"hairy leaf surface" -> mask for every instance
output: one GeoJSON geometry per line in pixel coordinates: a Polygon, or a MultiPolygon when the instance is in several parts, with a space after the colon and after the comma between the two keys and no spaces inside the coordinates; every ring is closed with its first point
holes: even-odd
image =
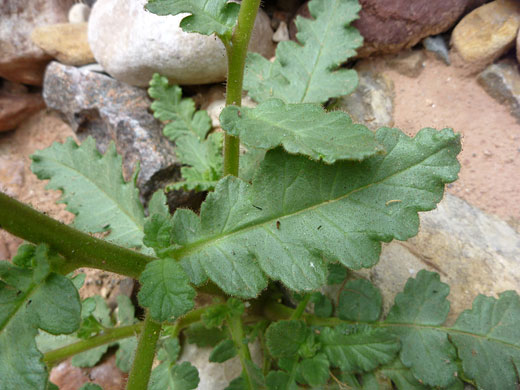
{"type": "Polygon", "coordinates": [[[379,329],[362,328],[360,329],[351,329],[341,326],[334,328],[323,328],[318,337],[323,349],[332,365],[338,367],[347,372],[361,372],[373,370],[377,366],[391,362],[398,352],[400,347],[398,339],[389,332],[379,329]]]}
{"type": "Polygon", "coordinates": [[[328,163],[333,163],[337,160],[361,160],[380,151],[373,134],[368,128],[359,124],[353,124],[351,118],[341,111],[327,112],[319,105],[313,104],[286,104],[280,99],[271,99],[254,108],[231,106],[226,107],[222,112],[220,118],[222,128],[232,135],[239,137],[242,143],[249,147],[264,149],[272,149],[280,145],[291,154],[303,154],[315,160],[322,160],[328,163]]]}
{"type": "Polygon", "coordinates": [[[199,377],[197,367],[192,366],[190,362],[185,362],[171,366],[168,362],[164,362],[155,368],[152,372],[148,389],[151,390],[189,390],[196,389],[200,380],[199,377]]]}
{"type": "Polygon", "coordinates": [[[326,261],[339,262],[352,269],[373,266],[378,260],[381,248],[380,241],[405,240],[417,233],[419,221],[417,211],[432,210],[442,197],[445,184],[456,179],[459,168],[456,156],[460,149],[459,138],[449,128],[439,132],[432,129],[422,129],[413,140],[396,129],[384,129],[378,130],[377,141],[385,146],[386,154],[372,157],[361,162],[339,162],[333,165],[314,162],[302,156],[291,156],[278,149],[268,152],[251,185],[235,177],[226,177],[219,182],[214,193],[209,194],[202,206],[200,218],[190,210],[175,213],[173,232],[177,246],[171,249],[171,256],[180,260],[193,283],[202,283],[207,275],[227,293],[243,297],[254,297],[267,285],[267,276],[283,283],[293,290],[311,290],[325,284],[328,272],[326,261]]]}
{"type": "Polygon", "coordinates": [[[371,322],[378,320],[381,314],[382,298],[380,291],[368,281],[364,279],[356,279],[348,282],[345,287],[340,296],[337,309],[338,313],[338,317],[344,320],[371,322]]]}
{"type": "Polygon", "coordinates": [[[33,162],[31,169],[41,180],[50,179],[47,188],[63,191],[61,201],[67,205],[67,210],[76,215],[73,225],[80,230],[91,233],[110,232],[106,239],[118,245],[137,248],[142,246],[144,214],[135,183],[136,176],[129,182],[125,182],[122,173],[122,158],[116,154],[115,144],[111,143],[104,155],[99,154],[93,138],[89,137],[79,146],[70,138],[63,144],[54,143],[51,147],[37,152],[31,156],[33,162]]]}
{"type": "Polygon", "coordinates": [[[196,294],[195,290],[189,285],[189,281],[181,266],[173,259],[166,258],[153,261],[148,263],[140,278],[142,287],[138,294],[139,303],[143,306],[149,308],[153,319],[160,322],[174,320],[192,309],[194,304],[193,300],[196,294]]]}
{"type": "Polygon", "coordinates": [[[165,136],[174,142],[180,137],[186,135],[195,135],[197,139],[204,139],[211,128],[211,120],[207,112],[202,110],[196,111],[195,104],[192,98],[182,98],[182,91],[180,87],[176,85],[170,85],[167,78],[156,73],[152,77],[148,93],[155,101],[151,104],[151,108],[154,113],[154,117],[162,121],[170,121],[165,126],[163,130],[165,136]]]}
{"type": "Polygon", "coordinates": [[[453,328],[456,332],[450,333],[450,337],[457,348],[459,357],[461,358],[465,375],[476,382],[479,389],[486,390],[498,389],[505,390],[514,390],[518,388],[520,361],[520,298],[514,291],[508,291],[501,294],[498,299],[479,295],[473,303],[472,309],[461,313],[453,328]]]}
{"type": "Polygon", "coordinates": [[[270,325],[266,332],[266,344],[269,349],[270,354],[274,357],[278,358],[283,357],[293,357],[297,354],[300,347],[306,340],[308,333],[307,327],[303,321],[291,320],[279,321],[270,325]]]}
{"type": "Polygon", "coordinates": [[[401,359],[405,366],[410,367],[415,377],[427,385],[434,386],[447,387],[455,381],[455,373],[457,368],[454,362],[456,353],[445,332],[430,328],[424,328],[420,325],[442,325],[445,321],[449,312],[450,306],[446,298],[449,293],[449,286],[441,282],[438,274],[422,270],[417,275],[416,279],[410,278],[406,284],[404,291],[396,296],[395,304],[391,309],[386,320],[387,323],[396,324],[408,324],[412,326],[397,326],[392,330],[401,338],[402,348],[400,355],[401,359]]]}
{"type": "Polygon", "coordinates": [[[180,13],[192,13],[181,21],[180,27],[186,32],[195,32],[206,35],[210,35],[214,33],[221,37],[230,36],[235,25],[240,5],[235,3],[229,3],[225,0],[148,0],[146,7],[147,10],[158,15],[176,15],[180,13]]]}
{"type": "Polygon", "coordinates": [[[38,329],[54,334],[66,334],[71,333],[78,329],[80,322],[80,305],[78,292],[70,280],[64,276],[51,272],[46,245],[39,245],[34,251],[31,259],[26,262],[27,268],[22,268],[5,261],[0,261],[0,390],[18,389],[39,390],[46,388],[48,380],[48,375],[40,352],[37,348],[35,339],[38,329]]]}
{"type": "Polygon", "coordinates": [[[200,191],[212,190],[218,181],[223,175],[223,160],[222,156],[223,140],[223,133],[212,133],[205,140],[201,140],[193,136],[183,136],[178,139],[176,145],[177,145],[176,154],[183,164],[189,165],[181,167],[181,171],[182,177],[186,180],[169,185],[166,190],[176,190],[180,189],[200,191]]]}
{"type": "Polygon", "coordinates": [[[322,103],[333,97],[337,97],[351,93],[357,85],[358,80],[356,72],[350,69],[339,69],[340,65],[356,54],[355,49],[362,45],[362,38],[357,29],[348,25],[357,18],[360,7],[357,0],[313,0],[307,5],[314,20],[297,17],[296,24],[298,31],[297,38],[299,42],[287,41],[278,43],[275,62],[271,62],[258,54],[248,54],[244,82],[244,88],[249,91],[250,96],[259,103],[271,98],[279,98],[288,103],[322,103]]]}

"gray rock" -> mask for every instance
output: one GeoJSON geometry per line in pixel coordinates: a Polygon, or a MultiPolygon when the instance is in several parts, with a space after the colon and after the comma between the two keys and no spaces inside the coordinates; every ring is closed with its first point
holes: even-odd
{"type": "Polygon", "coordinates": [[[407,279],[416,275],[419,270],[426,269],[439,273],[442,281],[450,285],[451,289],[450,297],[451,309],[447,322],[452,323],[463,310],[470,309],[474,298],[479,294],[495,296],[499,293],[508,290],[520,291],[520,235],[506,223],[496,217],[488,215],[453,195],[447,194],[436,210],[420,214],[421,226],[419,234],[406,242],[394,241],[384,246],[379,263],[373,269],[361,271],[360,275],[367,277],[382,290],[384,310],[386,314],[393,303],[395,295],[402,290],[407,279]]]}
{"type": "MultiPolygon", "coordinates": [[[[217,37],[183,32],[178,25],[186,14],[171,16],[158,16],[144,10],[147,0],[138,0],[127,2],[116,0],[98,0],[92,9],[89,21],[89,43],[96,59],[110,75],[121,81],[137,86],[146,86],[155,72],[167,77],[174,83],[183,85],[211,83],[225,81],[227,64],[225,48],[217,37]]],[[[259,12],[251,40],[250,49],[270,58],[274,52],[274,47],[269,19],[265,13],[259,12]]]]}
{"type": "Polygon", "coordinates": [[[140,171],[137,182],[143,196],[146,197],[159,186],[157,178],[170,177],[178,168],[174,153],[174,147],[161,133],[161,125],[148,111],[151,102],[145,90],[129,86],[102,74],[52,62],[46,70],[44,84],[44,98],[48,107],[60,111],[81,140],[90,135],[94,137],[101,152],[105,151],[110,141],[115,141],[118,152],[123,155],[123,165],[127,177],[136,168],[136,163],[140,160],[140,171]]]}
{"type": "Polygon", "coordinates": [[[437,36],[433,36],[425,38],[422,42],[425,49],[434,53],[436,57],[444,62],[448,65],[452,64],[451,63],[448,46],[443,36],[438,34],[437,36]]]}
{"type": "Polygon", "coordinates": [[[394,96],[394,88],[393,83],[389,78],[382,74],[377,73],[366,63],[362,63],[355,68],[358,72],[359,82],[357,89],[352,94],[342,97],[338,100],[336,108],[347,112],[352,118],[355,123],[361,123],[365,125],[370,129],[375,130],[383,126],[393,126],[394,96]]]}
{"type": "Polygon", "coordinates": [[[491,96],[501,103],[509,105],[511,109],[511,113],[517,120],[520,124],[520,74],[518,70],[518,65],[513,59],[507,59],[491,65],[482,72],[478,77],[478,82],[486,91],[491,96]]]}
{"type": "Polygon", "coordinates": [[[31,41],[30,36],[33,29],[39,26],[66,22],[68,9],[74,4],[76,0],[10,0],[0,2],[0,77],[16,82],[33,85],[41,85],[43,81],[43,76],[46,64],[53,59],[31,41]]]}

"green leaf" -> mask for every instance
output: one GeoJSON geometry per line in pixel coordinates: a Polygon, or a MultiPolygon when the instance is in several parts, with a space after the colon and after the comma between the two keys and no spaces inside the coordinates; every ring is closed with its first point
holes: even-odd
{"type": "Polygon", "coordinates": [[[102,387],[97,384],[93,383],[86,383],[78,390],[103,390],[102,387]]]}
{"type": "Polygon", "coordinates": [[[191,15],[186,17],[181,21],[180,26],[185,32],[195,32],[206,35],[215,34],[222,37],[230,37],[233,29],[236,23],[240,5],[235,3],[227,3],[227,0],[215,0],[211,1],[203,0],[148,0],[146,7],[147,10],[158,15],[176,15],[180,13],[190,13],[191,15]]]}
{"type": "Polygon", "coordinates": [[[175,363],[178,360],[181,349],[181,347],[177,338],[168,338],[162,342],[162,346],[159,350],[157,356],[160,361],[166,360],[171,364],[175,363]]]}
{"type": "Polygon", "coordinates": [[[244,298],[256,296],[267,284],[266,275],[275,280],[280,280],[289,288],[298,291],[315,289],[325,284],[328,272],[326,260],[340,263],[353,269],[372,266],[377,263],[381,249],[380,241],[405,240],[417,234],[419,223],[417,212],[433,209],[443,196],[444,184],[456,179],[459,168],[456,156],[460,149],[459,137],[450,130],[423,129],[412,139],[395,129],[382,128],[377,133],[377,140],[388,150],[386,155],[372,157],[361,162],[339,162],[333,165],[315,162],[301,156],[288,155],[279,149],[268,152],[251,185],[237,178],[228,176],[220,180],[215,191],[209,194],[201,208],[200,219],[193,213],[185,212],[178,227],[174,216],[174,231],[191,231],[189,236],[179,234],[178,247],[170,254],[181,261],[193,283],[202,283],[206,274],[227,293],[244,298]]]}
{"type": "MultiPolygon", "coordinates": [[[[121,371],[126,373],[130,371],[137,347],[138,341],[136,336],[118,341],[119,347],[116,353],[116,365],[121,371]]],[[[134,324],[136,322],[135,315],[135,309],[129,297],[125,295],[119,295],[117,298],[118,307],[117,308],[117,313],[118,325],[122,326],[134,324]]]]}
{"type": "Polygon", "coordinates": [[[362,322],[372,322],[378,320],[381,312],[382,298],[380,291],[367,280],[363,279],[356,279],[348,282],[345,287],[340,296],[337,309],[337,314],[340,319],[362,322]]]}
{"type": "Polygon", "coordinates": [[[329,273],[327,279],[327,284],[330,285],[339,284],[343,283],[346,278],[348,274],[348,272],[346,268],[341,264],[335,263],[329,263],[328,265],[328,269],[329,273]]]}
{"type": "Polygon", "coordinates": [[[305,380],[309,385],[314,386],[319,386],[325,384],[328,380],[330,376],[329,369],[329,362],[325,354],[321,353],[310,359],[305,359],[300,362],[298,369],[305,380]]]}
{"type": "Polygon", "coordinates": [[[199,347],[206,347],[210,346],[213,347],[223,340],[229,336],[227,331],[215,328],[209,329],[205,327],[203,323],[199,322],[193,324],[185,331],[187,338],[188,343],[197,345],[199,347]]]}
{"type": "Polygon", "coordinates": [[[76,367],[93,367],[100,361],[104,354],[108,351],[109,346],[110,345],[107,344],[97,347],[73,356],[71,360],[71,364],[76,367]]]}
{"type": "Polygon", "coordinates": [[[266,150],[249,147],[240,157],[239,172],[238,176],[242,179],[247,182],[251,182],[254,175],[260,164],[263,160],[265,156],[266,150]]]}
{"type": "Polygon", "coordinates": [[[297,38],[299,42],[287,41],[278,43],[275,62],[271,62],[256,54],[248,54],[244,83],[244,87],[252,98],[259,103],[273,97],[282,99],[287,103],[322,103],[333,97],[337,97],[351,93],[357,85],[357,75],[355,70],[338,68],[349,58],[356,54],[355,49],[362,45],[362,38],[357,29],[348,25],[357,18],[357,14],[361,8],[357,0],[314,0],[308,3],[310,13],[314,19],[296,18],[297,38]]]}
{"type": "Polygon", "coordinates": [[[268,390],[297,390],[298,388],[294,380],[290,382],[290,375],[282,371],[270,371],[266,377],[266,384],[268,390]]]}
{"type": "Polygon", "coordinates": [[[213,328],[220,327],[224,322],[229,313],[229,307],[225,304],[221,304],[210,307],[203,313],[201,318],[203,322],[207,328],[213,328]]]}
{"type": "Polygon", "coordinates": [[[222,363],[232,358],[237,355],[237,350],[233,341],[228,339],[222,341],[218,344],[215,347],[212,351],[209,357],[209,361],[215,363],[222,363]]]}
{"type": "Polygon", "coordinates": [[[413,375],[410,369],[404,366],[400,360],[401,359],[395,359],[393,362],[381,368],[380,371],[381,373],[392,380],[395,384],[398,390],[427,390],[428,388],[419,382],[413,375]]]}
{"type": "Polygon", "coordinates": [[[475,381],[479,389],[486,390],[496,389],[507,390],[516,390],[518,386],[520,362],[520,299],[516,292],[506,291],[497,299],[480,295],[475,299],[471,310],[467,310],[460,314],[450,334],[451,339],[457,348],[458,355],[462,362],[465,376],[475,381]]]}
{"type": "MultiPolygon", "coordinates": [[[[206,111],[196,111],[195,104],[193,100],[189,98],[182,99],[182,91],[180,87],[176,85],[169,85],[168,78],[155,73],[150,83],[149,94],[154,100],[151,107],[155,117],[162,121],[170,121],[163,129],[164,135],[172,141],[175,141],[185,135],[195,135],[196,139],[203,140],[211,128],[211,120],[206,111]]],[[[147,8],[149,9],[153,2],[149,2],[147,8]]],[[[161,3],[156,1],[154,4],[161,3]]]]}
{"type": "Polygon", "coordinates": [[[147,390],[189,390],[197,388],[199,381],[200,381],[197,369],[188,362],[177,364],[170,367],[168,363],[165,362],[156,367],[152,372],[149,385],[147,390]]]}
{"type": "Polygon", "coordinates": [[[309,333],[309,330],[303,321],[288,320],[286,321],[279,321],[270,325],[266,332],[266,344],[271,355],[276,358],[285,357],[292,357],[297,354],[300,347],[305,341],[309,333]]]}
{"type": "Polygon", "coordinates": [[[77,290],[67,277],[51,272],[48,257],[48,246],[39,244],[33,251],[27,251],[27,246],[18,253],[19,259],[25,256],[25,261],[18,261],[25,266],[25,269],[5,261],[0,261],[0,389],[4,390],[17,389],[40,390],[47,388],[48,376],[41,352],[37,348],[35,338],[39,329],[54,334],[72,333],[79,328],[81,307],[77,290]]]}
{"type": "Polygon", "coordinates": [[[333,163],[337,160],[360,160],[373,155],[381,151],[375,140],[373,132],[363,125],[353,123],[349,116],[341,111],[327,112],[318,104],[286,104],[280,99],[270,99],[253,108],[229,106],[222,111],[220,118],[222,128],[232,135],[240,137],[241,142],[247,146],[262,149],[273,149],[281,144],[289,153],[306,155],[315,160],[322,160],[328,163],[333,163]]]}
{"type": "Polygon", "coordinates": [[[110,232],[106,239],[121,246],[138,248],[142,246],[144,219],[144,214],[135,183],[136,173],[130,182],[124,182],[121,168],[122,162],[121,157],[117,155],[115,146],[112,142],[103,156],[96,149],[94,138],[89,137],[79,146],[70,138],[63,144],[54,143],[50,148],[34,153],[31,157],[33,161],[31,168],[40,180],[50,179],[46,188],[63,191],[61,201],[67,205],[66,209],[76,215],[73,225],[80,230],[90,233],[110,232]]]}
{"type": "Polygon", "coordinates": [[[314,304],[314,312],[317,316],[326,318],[327,317],[331,317],[333,312],[333,305],[331,300],[327,297],[319,292],[314,292],[311,297],[311,300],[314,304]]]}
{"type": "Polygon", "coordinates": [[[184,136],[179,138],[176,143],[176,153],[181,162],[188,165],[181,167],[181,171],[182,177],[186,180],[169,185],[166,190],[176,190],[183,189],[188,190],[203,191],[212,190],[218,181],[223,175],[223,159],[222,155],[223,141],[223,133],[211,133],[206,140],[200,140],[193,136],[184,136]]]}
{"type": "Polygon", "coordinates": [[[445,321],[449,312],[450,306],[446,298],[449,293],[449,286],[441,282],[438,274],[422,270],[414,278],[410,278],[407,282],[403,293],[399,293],[395,299],[395,305],[391,308],[385,323],[394,324],[406,324],[411,326],[397,326],[393,328],[394,333],[399,336],[402,344],[402,349],[400,353],[400,357],[404,365],[411,368],[413,375],[427,385],[432,386],[447,387],[455,381],[455,375],[457,368],[454,362],[456,355],[455,349],[448,339],[446,332],[436,329],[421,327],[425,325],[434,326],[442,325],[445,321]]]}
{"type": "Polygon", "coordinates": [[[160,322],[167,321],[172,321],[181,316],[193,308],[194,304],[195,291],[189,284],[188,278],[180,265],[173,259],[166,258],[153,261],[147,264],[145,269],[140,276],[140,280],[142,287],[138,294],[139,303],[143,306],[149,308],[153,319],[160,322]]]}
{"type": "Polygon", "coordinates": [[[395,336],[383,329],[360,328],[359,329],[339,326],[333,329],[331,328],[323,328],[318,337],[319,340],[322,344],[323,349],[332,365],[340,368],[344,371],[363,372],[372,370],[378,366],[392,361],[398,352],[400,347],[398,339],[395,336]]]}

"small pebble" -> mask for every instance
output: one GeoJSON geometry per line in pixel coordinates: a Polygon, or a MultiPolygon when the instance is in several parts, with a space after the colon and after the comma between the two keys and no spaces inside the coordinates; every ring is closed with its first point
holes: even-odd
{"type": "Polygon", "coordinates": [[[77,3],[72,6],[69,11],[68,15],[68,19],[69,23],[82,23],[87,22],[90,14],[90,8],[88,5],[81,3],[77,3]]]}

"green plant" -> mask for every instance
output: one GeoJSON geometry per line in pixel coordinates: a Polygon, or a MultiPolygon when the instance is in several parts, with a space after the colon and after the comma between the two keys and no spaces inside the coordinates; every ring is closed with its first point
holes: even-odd
{"type": "Polygon", "coordinates": [[[358,32],[348,25],[360,11],[356,0],[314,0],[308,5],[315,20],[297,19],[299,43],[280,43],[274,63],[250,54],[243,84],[259,105],[255,108],[240,108],[247,46],[260,0],[243,0],[241,6],[221,0],[149,0],[147,10],[159,14],[190,13],[180,24],[186,31],[217,35],[227,49],[229,64],[226,108],[221,115],[224,154],[220,160],[221,135],[211,133],[207,115],[196,111],[192,101],[181,98],[181,90],[155,75],[150,90],[156,115],[167,123],[165,133],[177,142],[179,156],[188,166],[182,171],[186,180],[173,187],[203,190],[211,189],[198,214],[181,208],[171,216],[162,190],[152,195],[146,217],[133,180],[124,182],[120,159],[113,146],[102,156],[91,138],[79,146],[70,140],[34,154],[32,169],[40,179],[50,179],[49,188],[61,190],[68,210],[77,215],[70,228],[0,193],[0,224],[4,229],[34,244],[23,245],[11,262],[0,262],[0,390],[57,388],[48,381],[48,369],[72,355],[80,365],[94,365],[109,345],[117,345],[119,366],[126,371],[133,359],[127,390],[194,390],[199,382],[197,370],[188,362],[178,363],[181,333],[188,343],[214,347],[209,361],[220,363],[238,355],[244,369],[227,389],[462,389],[466,381],[482,389],[516,390],[520,360],[520,299],[515,292],[505,292],[497,299],[479,295],[471,309],[462,313],[452,327],[444,326],[449,311],[448,288],[435,273],[422,271],[409,280],[386,317],[382,319],[381,294],[375,286],[346,272],[376,265],[383,242],[410,238],[418,232],[418,212],[433,209],[443,196],[444,185],[457,179],[460,138],[450,130],[423,129],[412,139],[396,129],[382,128],[374,134],[341,112],[326,112],[319,104],[355,89],[356,72],[339,68],[362,42],[358,32]],[[98,268],[140,279],[138,298],[145,320],[137,321],[130,301],[120,298],[115,319],[99,297],[80,302],[77,290],[83,278],[69,274],[80,267],[98,268]],[[317,290],[325,284],[341,284],[339,298],[335,303],[317,290]],[[261,366],[254,364],[247,344],[258,340],[264,352],[261,366]],[[214,303],[194,308],[196,294],[211,294],[214,303]],[[240,158],[239,141],[248,148],[240,158]],[[104,233],[105,239],[95,238],[91,233],[104,233]],[[154,357],[161,363],[152,370],[154,357]],[[313,313],[306,310],[313,302],[313,313]]]}

